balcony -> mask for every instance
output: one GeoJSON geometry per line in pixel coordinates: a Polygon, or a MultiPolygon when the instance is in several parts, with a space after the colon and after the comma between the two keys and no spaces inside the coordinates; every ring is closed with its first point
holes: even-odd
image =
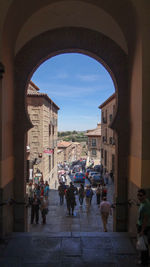
{"type": "Polygon", "coordinates": [[[107,137],[103,136],[102,141],[104,142],[102,143],[107,143],[107,137]]]}
{"type": "Polygon", "coordinates": [[[115,140],[116,139],[112,138],[112,145],[115,145],[115,140]]]}
{"type": "Polygon", "coordinates": [[[114,145],[115,145],[115,139],[112,137],[110,137],[109,140],[109,144],[114,145]]]}
{"type": "Polygon", "coordinates": [[[107,123],[107,118],[102,117],[104,118],[102,118],[102,123],[105,123],[103,124],[107,123]]]}
{"type": "Polygon", "coordinates": [[[51,120],[51,124],[54,126],[57,126],[57,119],[56,118],[52,118],[51,120]]]}

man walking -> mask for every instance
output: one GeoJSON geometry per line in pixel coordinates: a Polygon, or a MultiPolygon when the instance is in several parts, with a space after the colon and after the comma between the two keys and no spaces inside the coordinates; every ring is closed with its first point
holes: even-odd
{"type": "Polygon", "coordinates": [[[77,193],[77,188],[74,186],[72,182],[70,182],[70,186],[66,191],[66,199],[67,203],[68,215],[72,215],[70,214],[74,215],[74,208],[76,204],[75,196],[75,192],[77,195],[78,191],[77,193]]]}
{"type": "MultiPolygon", "coordinates": [[[[139,235],[139,236],[143,236],[143,235],[147,236],[148,241],[150,244],[150,202],[146,197],[146,191],[143,189],[139,189],[137,195],[138,199],[140,202],[139,211],[139,215],[137,223],[137,231],[139,235]]],[[[141,264],[145,266],[148,266],[149,254],[149,250],[148,245],[146,245],[147,249],[148,250],[141,251],[141,258],[139,264],[141,264]]]]}
{"type": "Polygon", "coordinates": [[[34,219],[36,219],[36,224],[38,224],[39,220],[39,207],[41,203],[42,202],[38,199],[36,194],[35,194],[33,199],[31,203],[31,224],[35,223],[34,222],[34,219]]]}
{"type": "Polygon", "coordinates": [[[87,185],[86,189],[85,190],[85,197],[87,212],[88,212],[90,207],[91,201],[91,190],[90,185],[87,185]]]}
{"type": "Polygon", "coordinates": [[[58,188],[59,195],[60,199],[60,205],[63,205],[64,201],[65,189],[66,188],[64,184],[65,183],[60,182],[60,184],[58,188]]]}
{"type": "Polygon", "coordinates": [[[101,191],[101,189],[100,184],[98,184],[97,187],[96,191],[97,205],[101,204],[100,203],[101,191]]]}
{"type": "Polygon", "coordinates": [[[106,197],[103,197],[103,200],[100,204],[100,211],[103,224],[104,230],[104,232],[107,232],[107,223],[109,215],[110,213],[112,216],[111,203],[109,201],[108,202],[106,197]]]}

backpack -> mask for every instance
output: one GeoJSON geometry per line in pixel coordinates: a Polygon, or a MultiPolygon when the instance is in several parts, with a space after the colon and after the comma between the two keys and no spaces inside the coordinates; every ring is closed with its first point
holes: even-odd
{"type": "Polygon", "coordinates": [[[89,189],[87,190],[86,191],[86,197],[90,197],[91,193],[91,190],[89,189]]]}

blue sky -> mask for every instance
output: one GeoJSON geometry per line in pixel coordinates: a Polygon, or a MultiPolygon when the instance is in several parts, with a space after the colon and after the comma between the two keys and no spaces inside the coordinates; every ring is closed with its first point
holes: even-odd
{"type": "Polygon", "coordinates": [[[74,53],[68,54],[63,54],[53,57],[46,61],[42,64],[40,66],[33,75],[31,79],[40,89],[40,92],[46,93],[60,108],[58,115],[58,131],[77,130],[79,131],[96,128],[97,123],[101,121],[101,113],[98,107],[101,104],[110,96],[114,93],[115,90],[112,79],[107,71],[101,64],[91,57],[80,54],[74,53]]]}

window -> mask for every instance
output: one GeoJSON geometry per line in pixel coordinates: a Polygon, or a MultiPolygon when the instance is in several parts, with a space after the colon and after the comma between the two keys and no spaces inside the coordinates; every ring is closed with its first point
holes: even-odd
{"type": "Polygon", "coordinates": [[[115,156],[116,155],[112,154],[112,168],[113,174],[115,171],[115,156]]]}
{"type": "Polygon", "coordinates": [[[92,149],[92,156],[96,156],[97,152],[96,153],[96,149],[92,149]]]}
{"type": "Polygon", "coordinates": [[[104,156],[104,165],[107,166],[107,151],[105,149],[104,156]]]}
{"type": "Polygon", "coordinates": [[[112,114],[109,115],[110,123],[112,120],[112,114]]]}
{"type": "Polygon", "coordinates": [[[104,155],[103,154],[103,149],[101,149],[101,157],[102,159],[104,155]]]}
{"type": "Polygon", "coordinates": [[[52,168],[54,168],[54,153],[53,151],[52,158],[52,168]]]}
{"type": "Polygon", "coordinates": [[[49,155],[49,173],[51,170],[51,155],[49,155]]]}
{"type": "Polygon", "coordinates": [[[105,118],[107,124],[107,108],[105,111],[105,118]]]}
{"type": "Polygon", "coordinates": [[[92,139],[92,146],[96,146],[96,139],[92,139]]]}
{"type": "Polygon", "coordinates": [[[51,134],[51,124],[49,124],[49,137],[51,134]]]}
{"type": "Polygon", "coordinates": [[[52,127],[53,134],[54,136],[54,124],[52,127]]]}
{"type": "Polygon", "coordinates": [[[105,128],[105,140],[107,143],[107,128],[105,128]]]}

